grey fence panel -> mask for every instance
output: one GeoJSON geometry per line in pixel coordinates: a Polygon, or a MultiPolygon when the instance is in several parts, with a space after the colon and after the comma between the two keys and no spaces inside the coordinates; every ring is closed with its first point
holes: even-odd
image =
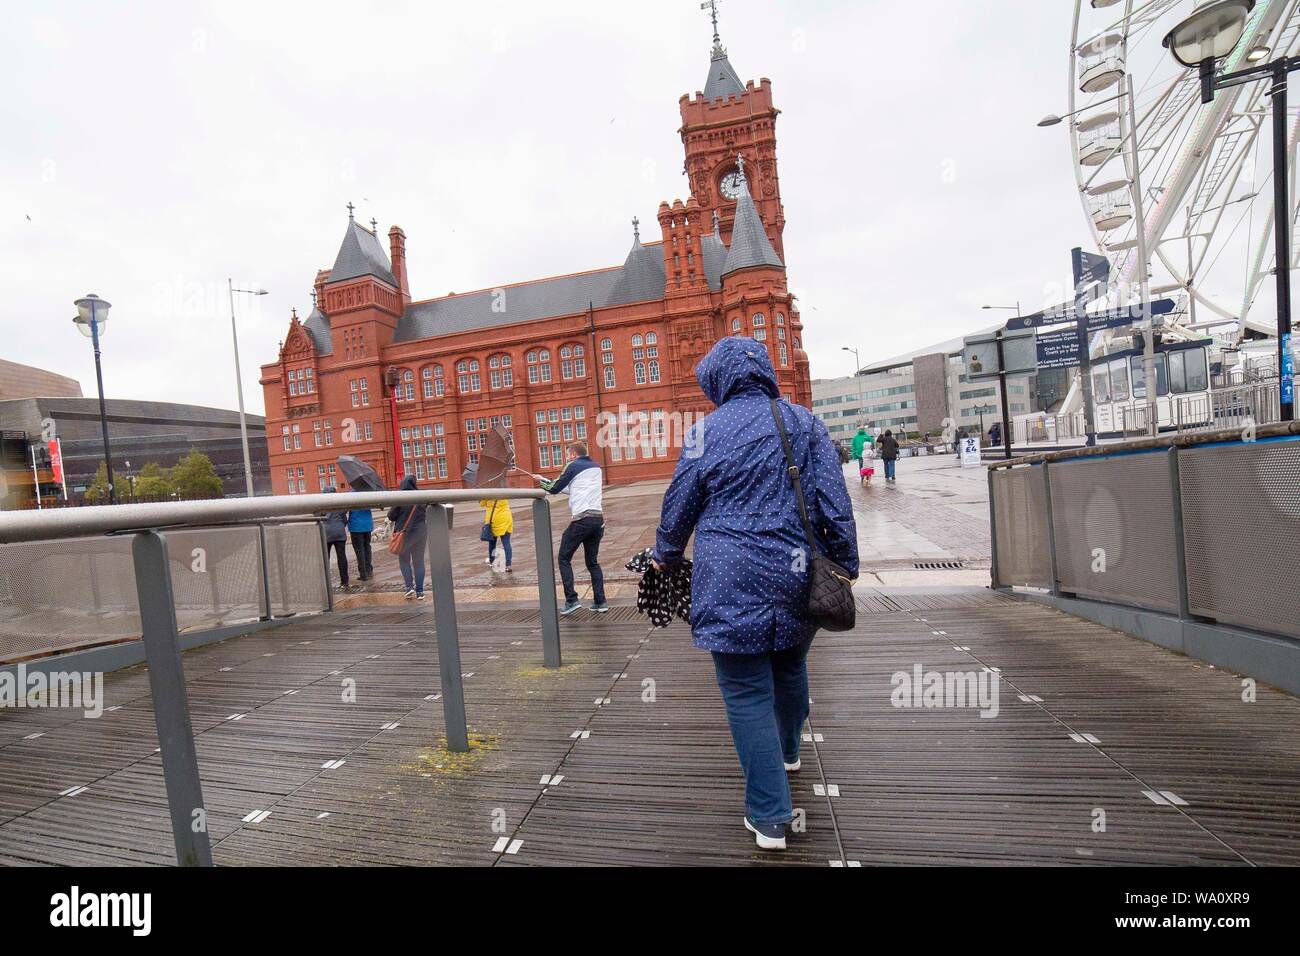
{"type": "Polygon", "coordinates": [[[1189,448],[1179,452],[1190,612],[1224,623],[1300,637],[1300,595],[1296,557],[1300,536],[1300,440],[1273,441],[1189,448]]]}
{"type": "Polygon", "coordinates": [[[998,470],[993,476],[994,512],[996,523],[994,530],[998,559],[998,585],[1003,586],[1026,586],[1048,588],[1052,587],[1051,556],[1049,551],[1044,470],[1041,466],[998,470]]]}
{"type": "Polygon", "coordinates": [[[268,568],[272,608],[275,615],[323,611],[327,606],[327,587],[319,527],[315,522],[269,525],[266,529],[268,546],[268,568]]]}
{"type": "Polygon", "coordinates": [[[257,619],[261,612],[261,582],[257,527],[244,527],[164,531],[174,589],[177,623],[181,631],[217,627],[238,622],[257,619]]]}
{"type": "Polygon", "coordinates": [[[0,663],[139,637],[141,627],[131,555],[131,537],[96,537],[0,545],[0,663]]]}
{"type": "Polygon", "coordinates": [[[1083,596],[1171,612],[1179,610],[1174,515],[1168,452],[1156,452],[1051,463],[1049,469],[1059,588],[1083,596]]]}

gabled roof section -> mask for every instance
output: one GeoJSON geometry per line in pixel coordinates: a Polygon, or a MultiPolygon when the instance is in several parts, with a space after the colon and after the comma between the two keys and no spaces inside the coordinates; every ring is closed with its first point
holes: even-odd
{"type": "Polygon", "coordinates": [[[703,92],[705,97],[710,100],[717,98],[744,94],[745,88],[736,72],[729,62],[726,51],[716,37],[711,55],[709,74],[703,92]]]}
{"type": "Polygon", "coordinates": [[[758,266],[785,267],[769,241],[763,224],[750,196],[747,182],[738,199],[732,231],[731,246],[727,253],[721,274],[725,276],[741,269],[758,266]]]}
{"type": "Polygon", "coordinates": [[[304,327],[310,336],[318,355],[332,355],[332,339],[329,320],[318,308],[314,308],[311,314],[305,322],[304,327]]]}
{"type": "Polygon", "coordinates": [[[394,277],[386,254],[377,236],[366,229],[350,217],[347,229],[331,272],[329,281],[334,282],[366,276],[374,276],[397,288],[397,283],[394,277]]]}
{"type": "Polygon", "coordinates": [[[718,224],[715,219],[714,232],[701,237],[701,249],[704,271],[708,286],[711,291],[719,291],[721,287],[721,277],[727,253],[727,249],[721,237],[718,224]]]}

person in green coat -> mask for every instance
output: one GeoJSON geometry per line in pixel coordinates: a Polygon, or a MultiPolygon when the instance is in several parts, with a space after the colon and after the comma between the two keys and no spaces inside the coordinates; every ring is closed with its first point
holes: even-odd
{"type": "Polygon", "coordinates": [[[864,465],[864,449],[868,446],[874,445],[874,438],[867,432],[865,426],[860,426],[852,441],[852,453],[857,463],[860,473],[864,465]]]}

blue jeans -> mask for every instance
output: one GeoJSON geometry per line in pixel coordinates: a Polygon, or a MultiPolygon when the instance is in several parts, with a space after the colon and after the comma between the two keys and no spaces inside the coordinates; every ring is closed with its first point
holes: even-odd
{"type": "Polygon", "coordinates": [[[416,591],[417,596],[423,594],[425,577],[425,555],[427,544],[427,526],[421,525],[419,530],[403,537],[403,546],[399,553],[399,564],[406,589],[416,591]]]}
{"type": "Polygon", "coordinates": [[[785,651],[754,654],[730,654],[713,652],[717,682],[722,695],[734,743],[746,780],[745,806],[748,817],[756,824],[787,823],[794,819],[787,775],[782,764],[799,759],[802,728],[809,712],[806,659],[812,639],[785,651]]]}
{"type": "Polygon", "coordinates": [[[894,479],[895,475],[896,459],[886,459],[884,462],[885,479],[894,479]]]}
{"type": "Polygon", "coordinates": [[[488,556],[489,560],[494,558],[497,541],[500,540],[504,551],[506,567],[510,567],[512,563],[511,533],[508,532],[498,538],[495,538],[488,543],[488,556]]]}

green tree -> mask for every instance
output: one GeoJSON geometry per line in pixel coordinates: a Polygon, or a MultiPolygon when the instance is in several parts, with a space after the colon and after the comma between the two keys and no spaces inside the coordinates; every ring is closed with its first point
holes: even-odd
{"type": "Polygon", "coordinates": [[[108,494],[108,486],[107,471],[105,463],[101,461],[93,480],[84,493],[84,497],[88,500],[102,500],[107,504],[108,494]]]}
{"type": "Polygon", "coordinates": [[[180,460],[171,471],[171,481],[174,489],[181,497],[219,497],[223,495],[224,487],[209,458],[201,452],[193,451],[180,460]]]}
{"type": "Polygon", "coordinates": [[[134,495],[144,497],[169,497],[175,490],[172,477],[167,470],[157,463],[153,462],[146,464],[133,479],[134,495]]]}

